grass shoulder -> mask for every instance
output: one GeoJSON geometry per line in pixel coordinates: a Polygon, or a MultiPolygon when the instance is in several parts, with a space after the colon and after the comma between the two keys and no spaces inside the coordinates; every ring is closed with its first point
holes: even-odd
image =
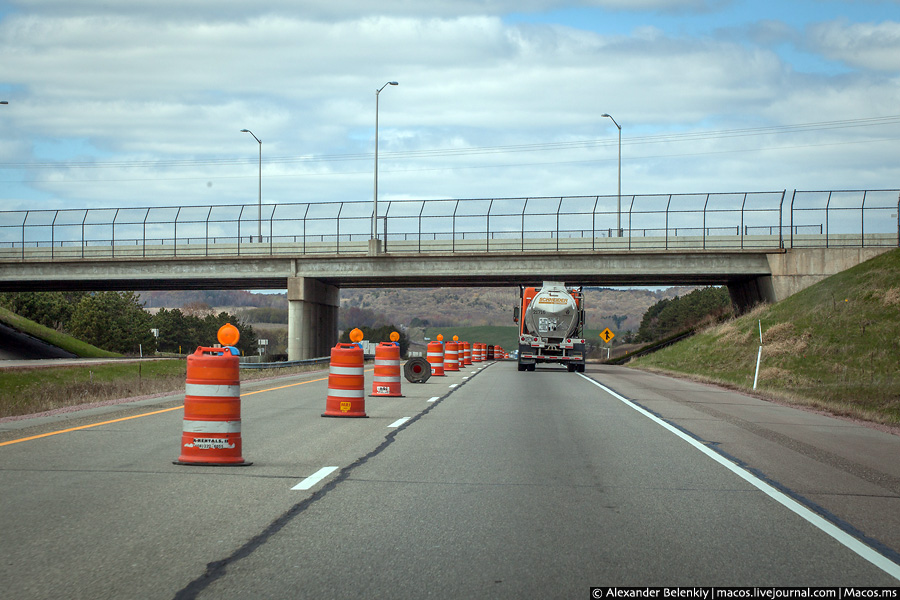
{"type": "MultiPolygon", "coordinates": [[[[44,367],[7,368],[0,370],[0,418],[33,414],[92,403],[157,395],[184,394],[187,366],[186,356],[161,359],[122,360],[91,364],[44,367]]],[[[240,369],[240,381],[277,379],[322,369],[322,366],[298,366],[278,369],[240,369]]]]}
{"type": "Polygon", "coordinates": [[[895,426],[900,424],[900,313],[900,250],[894,250],[831,277],[776,304],[760,306],[745,315],[708,328],[686,340],[630,362],[628,366],[658,370],[698,378],[744,391],[752,391],[758,351],[763,348],[756,393],[787,403],[813,407],[839,415],[895,426]]]}

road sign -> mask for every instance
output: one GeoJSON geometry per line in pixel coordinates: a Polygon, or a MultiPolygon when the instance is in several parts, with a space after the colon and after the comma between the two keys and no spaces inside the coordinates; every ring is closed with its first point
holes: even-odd
{"type": "Polygon", "coordinates": [[[602,339],[607,343],[609,343],[615,336],[615,334],[608,328],[605,329],[599,334],[602,339]]]}

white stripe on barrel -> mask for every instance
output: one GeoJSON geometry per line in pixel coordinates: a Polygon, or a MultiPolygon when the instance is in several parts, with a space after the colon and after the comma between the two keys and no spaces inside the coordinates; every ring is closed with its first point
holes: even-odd
{"type": "Polygon", "coordinates": [[[200,384],[186,383],[186,395],[191,396],[214,397],[240,397],[240,385],[200,384]]]}
{"type": "Polygon", "coordinates": [[[237,433],[241,433],[241,421],[195,421],[183,420],[183,431],[187,433],[214,433],[218,434],[237,433]]]}
{"type": "Polygon", "coordinates": [[[347,398],[364,398],[365,394],[364,390],[346,389],[340,389],[328,388],[328,396],[347,398]]]}
{"type": "Polygon", "coordinates": [[[329,373],[337,375],[364,375],[364,367],[350,367],[334,366],[330,366],[329,373]]]}

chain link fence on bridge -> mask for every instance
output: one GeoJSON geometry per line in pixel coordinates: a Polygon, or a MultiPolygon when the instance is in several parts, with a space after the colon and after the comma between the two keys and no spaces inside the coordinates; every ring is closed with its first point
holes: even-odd
{"type": "MultiPolygon", "coordinates": [[[[896,190],[862,191],[794,191],[789,198],[785,191],[769,192],[585,196],[448,200],[380,200],[376,224],[385,252],[394,253],[691,250],[774,250],[790,247],[871,246],[900,246],[900,192],[896,190]]],[[[283,255],[367,253],[372,227],[372,201],[311,203],[263,204],[260,218],[258,204],[240,205],[3,211],[0,215],[0,258],[36,259],[283,255]]]]}

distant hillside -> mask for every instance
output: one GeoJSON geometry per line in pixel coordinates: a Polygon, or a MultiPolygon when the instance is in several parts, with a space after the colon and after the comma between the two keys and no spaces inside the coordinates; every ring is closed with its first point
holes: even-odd
{"type": "Polygon", "coordinates": [[[633,360],[628,366],[654,368],[696,376],[747,390],[752,389],[762,326],[762,359],[757,392],[780,400],[822,408],[836,413],[894,425],[900,424],[900,261],[900,249],[896,249],[830,277],[776,304],[763,306],[741,317],[710,328],[691,338],[648,356],[633,360]]]}
{"type": "MultiPolygon", "coordinates": [[[[512,322],[512,311],[518,300],[518,288],[500,288],[358,289],[341,289],[341,309],[357,308],[371,311],[385,320],[386,324],[424,326],[509,326],[512,322]]],[[[637,331],[644,313],[659,300],[689,293],[693,287],[675,287],[657,291],[638,289],[621,290],[592,288],[585,291],[588,328],[595,329],[611,328],[615,331],[637,331]]],[[[286,323],[287,294],[264,294],[233,291],[188,291],[170,292],[162,291],[140,292],[141,298],[151,310],[162,308],[182,308],[206,304],[215,309],[262,308],[282,309],[286,323]]],[[[265,322],[274,322],[270,317],[265,322]]]]}
{"type": "MultiPolygon", "coordinates": [[[[341,291],[341,308],[355,307],[380,313],[395,324],[438,327],[455,326],[508,326],[512,324],[513,307],[518,304],[519,288],[438,288],[434,289],[347,289],[341,291]]],[[[642,290],[588,289],[584,292],[588,326],[593,329],[611,328],[616,331],[637,330],[644,314],[649,307],[664,298],[670,298],[690,292],[694,288],[682,287],[657,291],[642,290]]]]}

